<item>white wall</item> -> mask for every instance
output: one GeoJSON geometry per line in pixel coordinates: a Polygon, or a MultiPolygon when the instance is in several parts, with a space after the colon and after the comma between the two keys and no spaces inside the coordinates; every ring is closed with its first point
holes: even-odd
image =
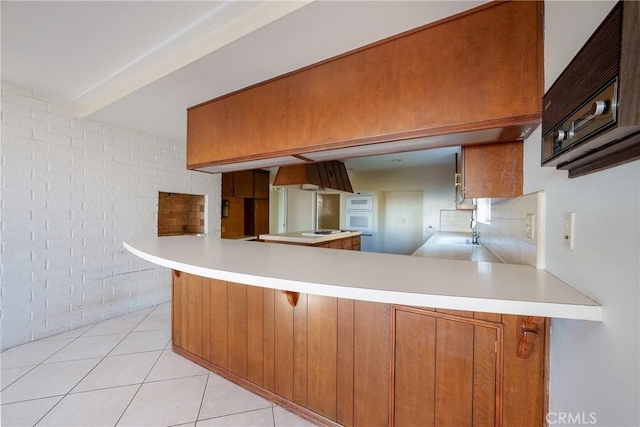
{"type": "Polygon", "coordinates": [[[13,87],[2,83],[2,166],[1,247],[2,349],[167,301],[170,297],[170,271],[143,261],[123,249],[122,241],[156,235],[158,191],[206,195],[208,209],[206,221],[208,232],[219,236],[220,176],[186,171],[184,142],[169,141],[80,119],[76,110],[34,96],[31,90],[13,87]]]}
{"type": "MultiPolygon", "coordinates": [[[[432,166],[416,168],[408,168],[391,171],[365,172],[349,172],[350,180],[355,192],[419,191],[423,191],[423,241],[427,239],[429,225],[438,231],[440,222],[440,210],[447,209],[455,209],[453,178],[455,168],[453,157],[449,166],[432,166]]],[[[384,223],[384,218],[380,218],[380,223],[384,223]]],[[[383,208],[379,212],[384,213],[383,208]]]]}
{"type": "MultiPolygon", "coordinates": [[[[546,220],[546,269],[553,274],[605,306],[603,323],[554,319],[551,334],[550,379],[550,412],[574,413],[594,413],[598,426],[640,426],[640,271],[638,266],[640,258],[640,162],[635,162],[574,179],[568,179],[566,172],[540,167],[540,128],[525,143],[525,193],[545,190],[547,203],[546,220]],[[575,250],[567,250],[562,242],[563,216],[564,212],[576,212],[575,250]]],[[[549,87],[613,6],[612,2],[552,2],[545,3],[545,87],[549,87]]]]}

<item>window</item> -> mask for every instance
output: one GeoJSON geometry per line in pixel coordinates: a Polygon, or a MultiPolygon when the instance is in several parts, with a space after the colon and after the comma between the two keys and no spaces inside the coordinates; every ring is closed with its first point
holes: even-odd
{"type": "Polygon", "coordinates": [[[477,221],[481,223],[487,224],[491,224],[491,199],[488,198],[484,199],[476,199],[477,212],[476,210],[477,217],[477,221]]]}

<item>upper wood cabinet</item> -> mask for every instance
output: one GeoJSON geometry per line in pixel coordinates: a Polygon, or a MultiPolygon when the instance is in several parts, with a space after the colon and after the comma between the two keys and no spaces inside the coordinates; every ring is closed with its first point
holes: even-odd
{"type": "Polygon", "coordinates": [[[257,199],[269,199],[269,172],[262,170],[255,170],[253,175],[254,185],[254,192],[253,197],[257,199]]]}
{"type": "Polygon", "coordinates": [[[428,136],[492,129],[499,129],[497,140],[511,140],[525,138],[540,120],[543,88],[543,2],[491,2],[465,13],[403,33],[356,50],[190,108],[188,112],[187,163],[189,169],[263,159],[428,136]]]}
{"type": "Polygon", "coordinates": [[[245,197],[254,198],[254,172],[250,170],[245,171],[239,171],[222,174],[222,197],[245,197]]]}
{"type": "Polygon", "coordinates": [[[462,197],[467,199],[474,198],[509,198],[518,197],[523,194],[523,141],[508,142],[466,146],[462,146],[462,197]]]}

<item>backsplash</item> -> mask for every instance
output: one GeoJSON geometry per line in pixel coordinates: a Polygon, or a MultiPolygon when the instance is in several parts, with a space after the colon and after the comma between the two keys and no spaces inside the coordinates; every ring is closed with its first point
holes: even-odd
{"type": "Polygon", "coordinates": [[[517,198],[498,201],[491,204],[491,224],[478,223],[478,232],[481,243],[490,250],[504,262],[510,264],[520,264],[531,265],[540,269],[544,268],[544,259],[545,195],[544,190],[517,198]],[[533,238],[527,237],[527,214],[535,214],[535,223],[533,227],[533,238]]]}
{"type": "Polygon", "coordinates": [[[439,231],[450,232],[460,232],[471,233],[471,210],[440,210],[440,226],[439,231]]]}
{"type": "Polygon", "coordinates": [[[205,199],[203,195],[195,195],[175,193],[159,192],[158,207],[158,236],[165,236],[187,234],[195,234],[204,233],[205,213],[205,199]]]}

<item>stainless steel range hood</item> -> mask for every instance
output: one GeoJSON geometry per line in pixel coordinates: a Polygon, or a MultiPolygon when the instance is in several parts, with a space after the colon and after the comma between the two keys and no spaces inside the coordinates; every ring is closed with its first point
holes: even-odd
{"type": "Polygon", "coordinates": [[[341,161],[329,161],[303,164],[299,165],[283,166],[278,169],[273,185],[276,186],[296,186],[302,189],[316,191],[326,189],[332,189],[346,192],[353,193],[353,189],[349,180],[345,166],[341,161]]]}

